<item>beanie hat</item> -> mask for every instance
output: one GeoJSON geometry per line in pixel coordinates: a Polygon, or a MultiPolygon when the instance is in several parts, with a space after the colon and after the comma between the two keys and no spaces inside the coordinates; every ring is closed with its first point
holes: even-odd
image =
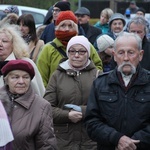
{"type": "Polygon", "coordinates": [[[85,7],[80,7],[80,8],[76,10],[75,15],[86,15],[90,16],[90,13],[89,9],[88,9],[85,7]]]}
{"type": "Polygon", "coordinates": [[[57,25],[62,21],[67,20],[71,20],[75,23],[78,24],[78,21],[76,17],[72,11],[63,11],[61,12],[60,12],[56,20],[55,24],[57,25]]]}
{"type": "Polygon", "coordinates": [[[109,26],[111,26],[112,22],[115,20],[122,20],[124,27],[126,23],[124,15],[123,15],[120,13],[116,13],[112,15],[109,20],[109,26]]]}
{"type": "Polygon", "coordinates": [[[62,11],[70,10],[70,3],[65,1],[60,1],[62,2],[57,2],[56,5],[55,3],[53,7],[57,7],[62,11]]]}
{"type": "Polygon", "coordinates": [[[4,66],[1,70],[2,73],[5,77],[10,71],[17,70],[21,70],[25,71],[30,74],[31,80],[32,80],[35,74],[33,66],[27,61],[19,59],[17,60],[11,60],[5,65],[4,66]]]}
{"type": "Polygon", "coordinates": [[[97,47],[99,51],[100,52],[107,50],[106,49],[114,44],[114,41],[110,36],[106,35],[102,35],[98,37],[96,41],[97,47]]]}
{"type": "Polygon", "coordinates": [[[18,15],[19,13],[18,7],[16,6],[12,6],[14,5],[8,7],[3,11],[9,13],[14,13],[18,15]]]}
{"type": "Polygon", "coordinates": [[[146,12],[144,8],[140,7],[142,8],[138,8],[136,12],[137,13],[139,11],[143,12],[144,16],[146,12]]]}
{"type": "Polygon", "coordinates": [[[91,44],[90,43],[86,37],[82,35],[78,35],[80,36],[75,36],[70,39],[67,45],[67,48],[66,53],[68,57],[68,51],[70,48],[72,46],[76,44],[79,44],[85,47],[88,52],[88,53],[90,57],[90,46],[91,44]]]}

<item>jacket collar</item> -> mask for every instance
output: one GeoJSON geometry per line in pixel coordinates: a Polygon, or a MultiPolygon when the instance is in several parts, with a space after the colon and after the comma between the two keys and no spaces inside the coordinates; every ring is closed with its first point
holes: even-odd
{"type": "MultiPolygon", "coordinates": [[[[34,91],[33,90],[31,86],[30,86],[27,92],[23,95],[18,98],[14,99],[15,102],[19,104],[23,107],[27,109],[29,109],[31,105],[35,98],[35,94],[33,94],[34,91]]],[[[7,86],[6,85],[2,87],[1,90],[0,98],[4,104],[5,103],[7,106],[8,102],[10,106],[11,102],[11,101],[7,93],[7,86]]]]}
{"type": "MultiPolygon", "coordinates": [[[[150,82],[150,72],[142,68],[141,68],[140,64],[137,68],[137,70],[136,74],[133,75],[131,80],[134,79],[134,83],[131,84],[133,85],[143,85],[149,82],[150,82]]],[[[119,75],[119,73],[121,77],[121,75],[119,72],[118,74],[117,67],[112,71],[110,72],[109,76],[108,80],[109,78],[109,84],[120,84],[119,75]]]]}

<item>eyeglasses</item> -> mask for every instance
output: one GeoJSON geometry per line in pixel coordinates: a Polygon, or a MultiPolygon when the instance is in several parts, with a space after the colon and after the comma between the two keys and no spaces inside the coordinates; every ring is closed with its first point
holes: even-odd
{"type": "Polygon", "coordinates": [[[58,9],[52,9],[52,13],[54,13],[54,12],[58,13],[62,10],[58,9]]]}
{"type": "Polygon", "coordinates": [[[77,51],[73,49],[72,49],[68,51],[70,55],[75,55],[77,52],[79,55],[83,55],[88,51],[84,50],[81,50],[77,51]]]}

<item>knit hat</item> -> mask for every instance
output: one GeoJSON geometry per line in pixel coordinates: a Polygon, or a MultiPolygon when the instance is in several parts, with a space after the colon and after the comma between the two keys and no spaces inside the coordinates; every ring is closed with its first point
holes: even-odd
{"type": "Polygon", "coordinates": [[[19,15],[19,10],[17,6],[13,5],[8,7],[4,10],[4,12],[9,13],[14,13],[18,15],[19,15]]]}
{"type": "Polygon", "coordinates": [[[62,11],[70,10],[70,3],[65,1],[63,1],[55,3],[53,7],[57,7],[62,11]]]}
{"type": "Polygon", "coordinates": [[[88,9],[85,7],[80,7],[80,8],[76,10],[75,15],[86,15],[90,16],[90,13],[89,9],[88,9]]]}
{"type": "Polygon", "coordinates": [[[2,73],[5,77],[10,71],[17,70],[21,70],[25,71],[30,74],[31,80],[32,80],[35,74],[33,66],[27,61],[19,59],[17,60],[11,60],[5,65],[4,66],[1,70],[2,73]]]}
{"type": "Polygon", "coordinates": [[[61,12],[60,12],[56,20],[55,24],[57,25],[62,21],[67,20],[71,20],[75,23],[78,24],[78,21],[76,17],[72,11],[63,11],[61,12]]]}
{"type": "Polygon", "coordinates": [[[110,36],[106,35],[102,35],[98,37],[96,41],[96,42],[99,52],[105,51],[106,49],[114,44],[114,41],[110,36]]]}
{"type": "Polygon", "coordinates": [[[90,43],[86,37],[82,35],[78,35],[80,36],[75,36],[70,39],[67,45],[67,48],[66,53],[68,57],[68,51],[70,48],[72,46],[76,44],[80,44],[85,47],[88,52],[88,53],[90,57],[90,43]]]}
{"type": "Polygon", "coordinates": [[[122,20],[124,27],[126,23],[124,15],[123,15],[120,13],[116,13],[114,14],[113,14],[109,20],[109,26],[111,26],[112,22],[115,20],[122,20]]]}

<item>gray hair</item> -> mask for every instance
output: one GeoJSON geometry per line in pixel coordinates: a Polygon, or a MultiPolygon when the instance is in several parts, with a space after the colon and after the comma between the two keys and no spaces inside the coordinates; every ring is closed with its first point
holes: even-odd
{"type": "Polygon", "coordinates": [[[127,26],[127,31],[131,30],[130,29],[130,25],[133,23],[137,25],[141,25],[144,26],[144,30],[146,35],[148,32],[147,24],[145,18],[142,16],[137,16],[133,18],[129,21],[129,22],[127,26]]]}
{"type": "Polygon", "coordinates": [[[139,51],[142,50],[142,40],[141,39],[137,34],[133,33],[123,32],[123,33],[119,35],[116,39],[114,43],[114,50],[116,50],[116,45],[119,39],[123,37],[127,37],[125,38],[131,37],[135,38],[137,45],[137,47],[139,51]]]}

